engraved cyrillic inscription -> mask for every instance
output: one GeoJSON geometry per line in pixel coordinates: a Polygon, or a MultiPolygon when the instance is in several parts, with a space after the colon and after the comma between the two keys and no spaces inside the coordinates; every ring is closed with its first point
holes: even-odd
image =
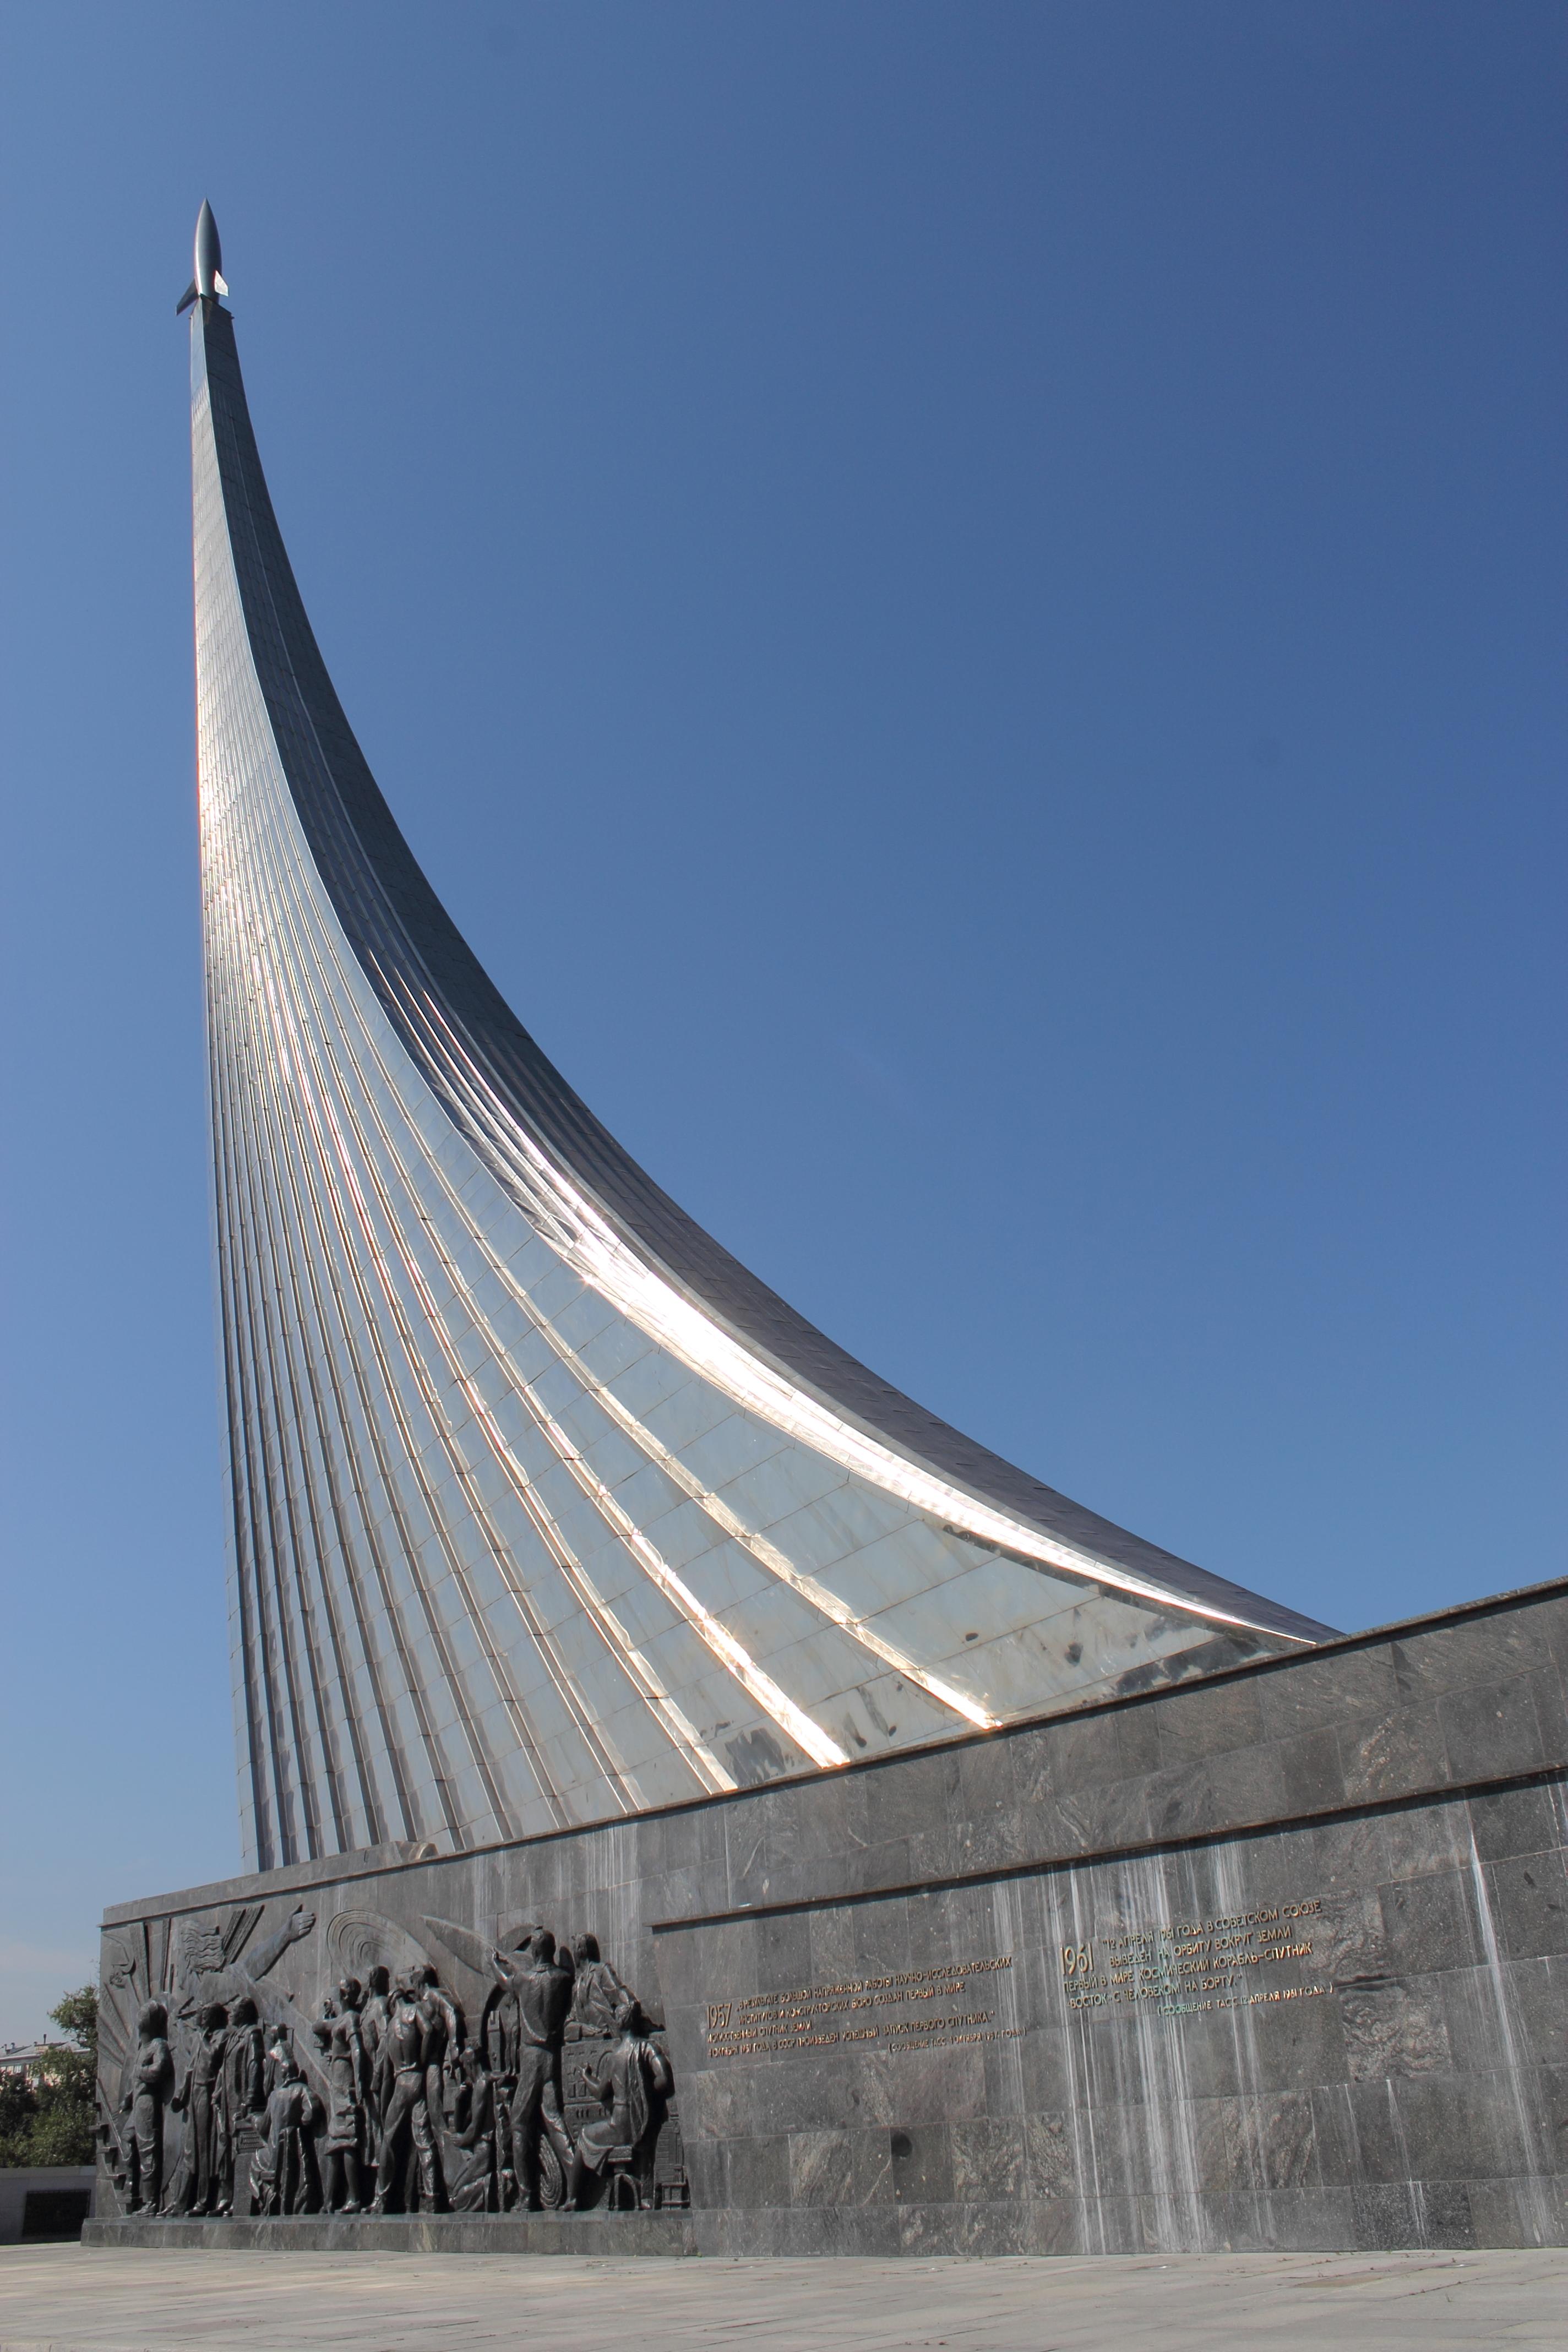
{"type": "Polygon", "coordinates": [[[992,2009],[941,2010],[888,2020],[865,2016],[866,2011],[962,1998],[971,1979],[1012,1969],[1012,1956],[999,1956],[926,1969],[754,1995],[737,2002],[708,2004],[708,2051],[710,2059],[746,2058],[780,2052],[860,2043],[877,2045],[880,2055],[901,2055],[914,2050],[1017,2037],[1020,2028],[996,2024],[992,2009]]]}
{"type": "Polygon", "coordinates": [[[1130,2005],[1153,2004],[1162,2014],[1173,2016],[1313,1998],[1327,1991],[1324,1983],[1275,1984],[1247,1972],[1310,1958],[1314,1944],[1309,1927],[1321,1908],[1321,1897],[1198,1921],[1161,1923],[1144,1929],[1120,1929],[1059,1947],[1059,1972],[1068,2006],[1074,2011],[1111,2014],[1130,2005]]]}

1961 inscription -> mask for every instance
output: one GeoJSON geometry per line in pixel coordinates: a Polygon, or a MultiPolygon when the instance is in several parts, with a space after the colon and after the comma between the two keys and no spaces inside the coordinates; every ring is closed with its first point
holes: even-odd
{"type": "Polygon", "coordinates": [[[1060,1972],[1068,2007],[1076,2011],[1111,2013],[1128,2005],[1153,2004],[1162,2015],[1179,2015],[1269,2004],[1322,1996],[1328,1989],[1323,1983],[1277,1984],[1247,1973],[1278,1963],[1310,1959],[1314,1947],[1309,1925],[1321,1910],[1321,1897],[1308,1901],[1260,1906],[1246,1913],[1101,1934],[1080,1945],[1060,1947],[1060,1972]]]}

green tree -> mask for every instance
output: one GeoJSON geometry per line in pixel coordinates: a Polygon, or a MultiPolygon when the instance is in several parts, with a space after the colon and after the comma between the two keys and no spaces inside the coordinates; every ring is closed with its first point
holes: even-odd
{"type": "Polygon", "coordinates": [[[97,2071],[97,1988],[88,1986],[66,1994],[49,2014],[66,2039],[48,2047],[47,2056],[30,2070],[30,2079],[8,2072],[0,2076],[0,2165],[12,2167],[89,2164],[94,2157],[94,2087],[97,2071]]]}
{"type": "Polygon", "coordinates": [[[30,2132],[37,2109],[37,2101],[25,2072],[8,2067],[0,2075],[0,2167],[14,2167],[30,2164],[30,2132]]]}

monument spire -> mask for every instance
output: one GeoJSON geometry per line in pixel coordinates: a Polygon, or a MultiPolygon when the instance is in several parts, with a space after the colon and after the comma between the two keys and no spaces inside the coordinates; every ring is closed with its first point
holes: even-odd
{"type": "MultiPolygon", "coordinates": [[[[428,886],[374,782],[322,663],[278,527],[250,422],[211,205],[202,205],[191,290],[198,763],[220,1309],[231,1479],[232,1644],[247,1856],[260,1866],[383,1843],[450,1850],[627,1813],[1163,1684],[1318,1639],[1328,1630],[1131,1536],[949,1427],[826,1339],[693,1222],[616,1143],[508,1008],[428,886]]],[[[592,845],[540,887],[583,889],[590,954],[592,845]]]]}

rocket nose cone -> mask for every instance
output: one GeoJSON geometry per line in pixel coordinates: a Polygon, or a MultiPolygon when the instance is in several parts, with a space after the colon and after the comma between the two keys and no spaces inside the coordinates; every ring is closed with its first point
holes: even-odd
{"type": "Polygon", "coordinates": [[[209,202],[204,199],[196,225],[195,242],[195,281],[202,296],[211,296],[215,290],[215,279],[221,273],[222,258],[218,229],[209,202]]]}

